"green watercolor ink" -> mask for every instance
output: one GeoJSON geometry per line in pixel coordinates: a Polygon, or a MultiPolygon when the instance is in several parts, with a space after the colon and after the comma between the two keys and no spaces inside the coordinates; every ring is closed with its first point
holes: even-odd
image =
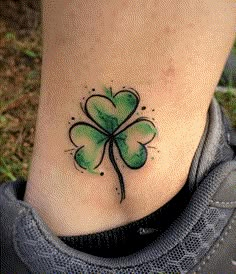
{"type": "MultiPolygon", "coordinates": [[[[157,130],[154,124],[146,118],[142,117],[138,118],[127,126],[121,127],[135,112],[138,107],[140,99],[138,93],[132,89],[124,89],[114,94],[111,88],[103,87],[106,96],[97,94],[89,96],[85,103],[84,112],[96,125],[90,124],[86,122],[78,122],[71,126],[69,132],[70,141],[75,145],[77,149],[74,155],[75,162],[80,167],[93,174],[100,174],[101,177],[105,173],[96,171],[102,162],[108,145],[108,154],[112,165],[119,179],[120,187],[121,203],[125,198],[125,185],[123,176],[116,161],[118,160],[114,155],[114,146],[118,149],[118,153],[124,164],[120,165],[124,168],[126,166],[132,169],[139,169],[146,163],[148,151],[146,145],[152,141],[157,134],[157,130]],[[137,143],[133,147],[133,142],[137,143]]],[[[147,109],[143,105],[142,110],[147,109]]],[[[96,91],[93,87],[92,91],[96,91]]],[[[135,115],[139,115],[138,111],[135,115]]]]}

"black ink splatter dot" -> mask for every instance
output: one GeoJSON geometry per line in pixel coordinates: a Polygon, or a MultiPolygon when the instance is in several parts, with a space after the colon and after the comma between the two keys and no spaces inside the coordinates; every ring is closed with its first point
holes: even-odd
{"type": "Polygon", "coordinates": [[[145,110],[146,108],[146,106],[144,106],[140,109],[145,110]]]}
{"type": "Polygon", "coordinates": [[[103,176],[104,174],[104,172],[101,172],[100,175],[103,176]]]}
{"type": "Polygon", "coordinates": [[[117,194],[120,195],[119,191],[117,194]]]}
{"type": "Polygon", "coordinates": [[[152,109],[152,111],[155,111],[155,109],[152,109]]]}
{"type": "Polygon", "coordinates": [[[155,118],[152,118],[153,121],[155,121],[155,118]]]}
{"type": "Polygon", "coordinates": [[[72,151],[70,154],[73,155],[72,151]]]}
{"type": "Polygon", "coordinates": [[[84,100],[85,98],[86,97],[81,98],[84,100]]]}
{"type": "Polygon", "coordinates": [[[123,88],[126,88],[124,85],[123,88]]]}
{"type": "Polygon", "coordinates": [[[117,186],[115,189],[118,190],[117,186]]]}
{"type": "Polygon", "coordinates": [[[95,91],[95,88],[92,88],[92,91],[95,91]]]}
{"type": "Polygon", "coordinates": [[[67,123],[70,124],[70,122],[67,123]]]}
{"type": "Polygon", "coordinates": [[[85,87],[86,88],[88,88],[86,84],[85,87]]]}
{"type": "Polygon", "coordinates": [[[72,120],[75,120],[75,117],[71,117],[72,120]]]}

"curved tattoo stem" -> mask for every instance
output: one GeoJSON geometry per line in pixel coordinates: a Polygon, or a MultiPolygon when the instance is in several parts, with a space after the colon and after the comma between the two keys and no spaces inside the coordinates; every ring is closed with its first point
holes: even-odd
{"type": "Polygon", "coordinates": [[[120,204],[125,198],[125,188],[123,176],[121,173],[115,160],[113,149],[113,139],[110,139],[109,146],[109,157],[112,164],[118,176],[119,182],[120,183],[121,197],[120,204]]]}

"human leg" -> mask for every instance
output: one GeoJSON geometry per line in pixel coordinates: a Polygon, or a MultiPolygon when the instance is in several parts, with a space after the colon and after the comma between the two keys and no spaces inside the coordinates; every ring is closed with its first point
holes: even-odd
{"type": "Polygon", "coordinates": [[[140,218],[159,208],[173,197],[184,186],[192,159],[204,129],[208,107],[234,38],[235,18],[232,1],[198,1],[173,3],[173,1],[109,1],[104,2],[94,1],[60,1],[44,0],[43,5],[44,33],[44,45],[41,96],[33,159],[25,196],[25,200],[32,204],[57,235],[69,235],[95,232],[121,225],[140,218]],[[111,86],[115,94],[124,86],[134,88],[140,96],[136,117],[145,116],[155,125],[159,134],[151,141],[146,163],[139,169],[131,169],[124,164],[116,148],[114,154],[124,179],[126,196],[120,205],[120,189],[119,179],[108,155],[108,145],[102,163],[96,170],[99,174],[92,174],[86,171],[82,173],[75,168],[73,155],[64,150],[76,149],[69,137],[69,131],[74,122],[89,121],[80,107],[80,102],[84,108],[85,100],[93,94],[103,94],[102,85],[111,86]]]}

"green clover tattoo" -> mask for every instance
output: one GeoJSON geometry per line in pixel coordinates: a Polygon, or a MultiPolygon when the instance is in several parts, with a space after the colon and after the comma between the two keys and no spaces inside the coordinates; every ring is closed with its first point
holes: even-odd
{"type": "Polygon", "coordinates": [[[157,134],[157,130],[154,124],[145,117],[139,117],[128,125],[124,125],[129,118],[133,115],[139,105],[140,99],[139,94],[133,88],[121,90],[114,95],[111,88],[105,88],[106,95],[95,94],[88,97],[83,108],[85,114],[95,125],[84,122],[78,122],[72,125],[69,130],[69,137],[71,141],[76,147],[76,151],[74,155],[74,159],[77,165],[83,169],[93,172],[102,163],[105,153],[107,144],[109,158],[118,176],[120,185],[121,195],[120,204],[125,198],[125,186],[123,176],[118,166],[114,156],[114,145],[117,147],[120,157],[127,166],[132,169],[139,169],[146,163],[147,157],[147,150],[146,145],[152,141],[157,134]]]}

